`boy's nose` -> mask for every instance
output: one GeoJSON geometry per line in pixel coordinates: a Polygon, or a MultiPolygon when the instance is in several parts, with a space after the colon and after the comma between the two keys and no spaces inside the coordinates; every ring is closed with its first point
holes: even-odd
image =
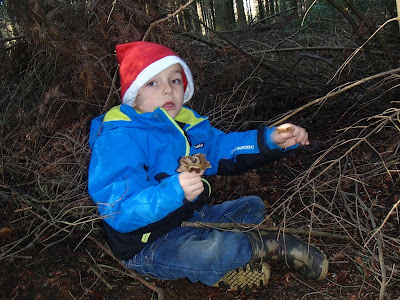
{"type": "Polygon", "coordinates": [[[171,83],[168,82],[164,84],[164,89],[163,89],[165,94],[169,94],[172,93],[173,90],[172,87],[171,83]]]}

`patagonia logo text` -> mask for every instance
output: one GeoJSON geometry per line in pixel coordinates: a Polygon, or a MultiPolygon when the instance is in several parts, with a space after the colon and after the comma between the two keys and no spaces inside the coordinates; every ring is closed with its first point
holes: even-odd
{"type": "Polygon", "coordinates": [[[250,149],[252,150],[256,147],[253,145],[246,145],[242,146],[239,146],[234,148],[231,152],[232,154],[237,151],[244,150],[250,150],[250,149]]]}

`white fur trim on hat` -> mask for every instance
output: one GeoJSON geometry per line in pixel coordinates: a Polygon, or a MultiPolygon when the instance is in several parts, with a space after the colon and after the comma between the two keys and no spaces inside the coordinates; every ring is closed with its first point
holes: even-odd
{"type": "Polygon", "coordinates": [[[193,78],[190,70],[188,66],[179,56],[170,56],[166,56],[154,62],[142,70],[126,91],[122,99],[122,103],[126,104],[133,105],[134,102],[138,93],[138,90],[145,84],[153,77],[162,71],[171,66],[175,64],[180,64],[184,72],[187,82],[186,91],[185,89],[183,103],[185,103],[189,101],[193,95],[194,91],[194,87],[193,78]]]}

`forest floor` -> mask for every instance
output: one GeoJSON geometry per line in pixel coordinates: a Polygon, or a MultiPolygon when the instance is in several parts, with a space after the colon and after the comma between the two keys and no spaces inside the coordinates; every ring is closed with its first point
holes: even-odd
{"type": "MultiPolygon", "coordinates": [[[[106,270],[101,272],[94,265],[94,260],[91,253],[97,251],[90,242],[83,242],[76,251],[74,248],[79,241],[73,239],[65,242],[59,243],[42,252],[39,246],[33,247],[22,256],[18,256],[2,261],[0,280],[0,299],[144,299],[157,299],[157,294],[134,279],[123,275],[124,270],[106,255],[96,258],[96,266],[102,265],[106,270]]],[[[228,291],[214,287],[209,287],[199,283],[192,283],[185,279],[170,281],[146,278],[156,286],[164,289],[165,299],[187,300],[248,299],[346,299],[350,300],[361,299],[378,299],[378,290],[375,278],[344,257],[336,257],[332,259],[333,254],[326,240],[323,249],[331,260],[329,274],[325,280],[319,281],[306,280],[282,264],[271,262],[271,278],[268,285],[244,291],[228,291]]],[[[400,289],[392,287],[387,290],[387,299],[400,299],[400,289]]]]}
{"type": "MultiPolygon", "coordinates": [[[[103,280],[107,280],[107,284],[101,280],[90,267],[87,262],[91,260],[90,254],[80,251],[74,251],[66,244],[60,244],[39,254],[37,250],[33,250],[24,257],[15,258],[11,261],[2,263],[0,285],[1,283],[0,299],[150,299],[157,299],[157,294],[134,280],[127,277],[121,280],[121,276],[113,278],[112,272],[103,280]]],[[[185,279],[173,281],[164,281],[153,279],[148,279],[155,285],[164,289],[165,299],[215,300],[220,299],[372,299],[378,299],[377,294],[370,294],[365,289],[366,285],[373,284],[374,278],[365,278],[354,266],[351,262],[345,261],[331,264],[328,277],[321,282],[306,280],[282,265],[271,263],[271,278],[268,285],[241,292],[235,291],[228,291],[214,287],[209,287],[199,283],[192,283],[185,279]]],[[[109,259],[105,258],[101,261],[96,261],[105,265],[114,265],[109,259]]],[[[392,299],[398,299],[400,292],[392,290],[392,299]]]]}
{"type": "MultiPolygon", "coordinates": [[[[141,299],[145,300],[157,299],[157,293],[149,289],[133,278],[124,270],[111,257],[100,250],[89,239],[80,244],[81,234],[58,243],[45,250],[39,245],[34,246],[25,251],[21,256],[16,256],[2,261],[0,280],[0,299],[141,299]]],[[[365,268],[355,263],[353,259],[339,253],[342,247],[349,247],[346,243],[341,244],[336,240],[327,238],[313,240],[327,255],[331,264],[327,278],[321,281],[307,280],[281,263],[271,262],[271,278],[268,285],[259,287],[244,291],[228,291],[214,287],[209,287],[199,283],[192,283],[185,279],[173,281],[166,281],[150,278],[145,278],[155,286],[163,288],[165,299],[183,300],[252,299],[378,299],[379,293],[379,286],[375,277],[365,268]]],[[[279,187],[283,187],[288,179],[277,170],[272,176],[278,189],[259,191],[259,195],[272,203],[281,197],[279,187]]],[[[283,161],[275,163],[271,168],[278,170],[283,165],[292,166],[298,163],[298,159],[293,155],[283,161]]],[[[390,286],[386,291],[386,299],[400,299],[400,290],[394,286],[390,286]]],[[[21,231],[12,233],[6,237],[0,238],[0,243],[4,244],[25,234],[21,231]]],[[[2,217],[3,221],[8,214],[12,214],[10,205],[8,210],[5,206],[2,217]]],[[[307,150],[300,150],[304,158],[316,149],[311,148],[307,150]]],[[[260,186],[268,185],[269,179],[261,175],[260,186]]],[[[242,181],[244,177],[238,176],[231,184],[242,181]]],[[[326,138],[312,133],[310,135],[318,139],[326,138]]],[[[263,175],[262,168],[259,174],[263,175]]],[[[249,175],[256,176],[254,172],[249,175]]],[[[237,190],[243,191],[241,187],[237,190]]]]}

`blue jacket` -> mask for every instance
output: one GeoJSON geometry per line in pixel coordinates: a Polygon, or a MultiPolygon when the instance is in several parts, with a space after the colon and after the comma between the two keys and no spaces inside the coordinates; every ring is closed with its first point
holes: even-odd
{"type": "Polygon", "coordinates": [[[100,215],[104,218],[106,232],[112,249],[116,256],[123,259],[128,259],[138,252],[148,243],[153,241],[193,215],[194,211],[200,208],[205,203],[210,191],[206,183],[206,192],[193,202],[187,201],[179,183],[177,170],[180,157],[200,153],[205,154],[212,167],[206,171],[204,175],[229,175],[238,174],[283,157],[286,153],[267,142],[271,130],[264,127],[244,132],[223,133],[210,125],[208,118],[200,116],[190,108],[184,107],[175,119],[172,119],[164,109],[158,107],[153,113],[139,113],[129,105],[121,105],[113,108],[107,113],[92,120],[89,141],[92,153],[89,169],[89,177],[88,188],[90,196],[97,205],[100,215]]]}

